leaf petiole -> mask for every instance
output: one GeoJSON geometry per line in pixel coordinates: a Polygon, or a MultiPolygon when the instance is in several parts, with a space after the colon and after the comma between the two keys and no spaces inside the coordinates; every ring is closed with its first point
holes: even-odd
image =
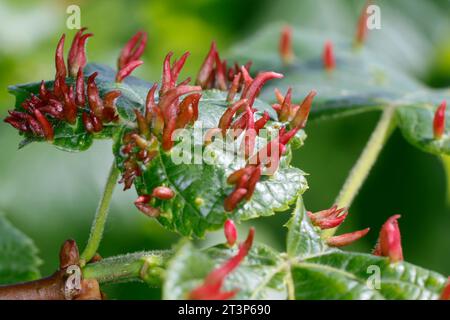
{"type": "Polygon", "coordinates": [[[107,218],[110,204],[113,192],[119,175],[119,171],[114,163],[113,163],[110,170],[105,187],[96,212],[92,225],[88,241],[86,246],[83,252],[80,257],[80,265],[83,266],[94,257],[98,249],[103,233],[104,228],[107,218]]]}
{"type": "MultiPolygon", "coordinates": [[[[349,175],[346,180],[335,201],[335,204],[339,207],[350,207],[350,206],[367,177],[371,169],[375,163],[385,143],[395,128],[395,118],[394,116],[395,108],[392,104],[384,110],[378,123],[371,135],[370,138],[356,163],[351,170],[349,175]]],[[[337,228],[334,228],[323,231],[323,237],[327,238],[331,236],[336,232],[337,228]]]]}

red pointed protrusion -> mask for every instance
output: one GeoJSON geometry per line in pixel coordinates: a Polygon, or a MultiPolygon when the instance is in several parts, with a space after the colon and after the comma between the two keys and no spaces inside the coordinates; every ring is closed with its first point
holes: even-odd
{"type": "Polygon", "coordinates": [[[259,132],[266,124],[270,119],[270,117],[267,111],[264,111],[262,117],[255,122],[255,130],[258,135],[259,133],[259,132]]]}
{"type": "Polygon", "coordinates": [[[240,72],[235,75],[232,81],[230,88],[228,92],[227,98],[227,102],[233,102],[236,95],[239,90],[241,78],[241,74],[240,72]]]}
{"type": "Polygon", "coordinates": [[[197,76],[196,83],[196,84],[201,86],[203,88],[207,88],[210,77],[214,70],[214,66],[216,58],[216,54],[217,50],[216,43],[213,41],[211,45],[210,49],[203,63],[197,76]]]}
{"type": "Polygon", "coordinates": [[[77,73],[76,85],[75,94],[75,101],[78,106],[84,106],[86,101],[85,100],[85,95],[84,78],[83,69],[80,67],[77,73]]]}
{"type": "Polygon", "coordinates": [[[357,27],[355,37],[355,41],[357,45],[362,45],[366,40],[368,31],[367,24],[368,15],[367,13],[367,9],[371,2],[372,1],[368,0],[363,8],[358,20],[357,25],[357,27]]]}
{"type": "Polygon", "coordinates": [[[254,165],[250,164],[245,167],[234,172],[227,178],[227,183],[235,185],[235,188],[229,196],[225,199],[224,204],[225,211],[229,212],[234,210],[241,201],[245,198],[247,201],[251,199],[257,184],[261,176],[262,171],[260,165],[254,165]]]}
{"type": "Polygon", "coordinates": [[[312,90],[306,97],[303,101],[293,119],[291,122],[292,127],[298,128],[301,129],[305,127],[312,104],[313,100],[316,95],[316,91],[312,90]]]}
{"type": "Polygon", "coordinates": [[[256,141],[256,132],[255,128],[254,117],[252,109],[248,106],[247,106],[245,111],[246,113],[245,134],[243,139],[241,148],[245,157],[246,158],[250,157],[253,153],[256,141]]]}
{"type": "MultiPolygon", "coordinates": [[[[273,72],[260,72],[253,80],[249,85],[245,87],[242,94],[242,98],[246,98],[248,101],[249,106],[253,106],[253,104],[255,100],[261,89],[267,81],[274,79],[278,79],[283,78],[283,75],[279,73],[273,72]]],[[[246,77],[244,75],[244,81],[246,77]]]]}
{"type": "Polygon", "coordinates": [[[284,26],[281,32],[279,47],[279,53],[282,60],[285,65],[292,63],[295,57],[293,52],[292,45],[292,28],[289,26],[284,26]]]}
{"type": "Polygon", "coordinates": [[[71,124],[75,124],[77,115],[77,111],[78,109],[75,102],[75,95],[73,87],[71,87],[73,86],[69,87],[69,91],[64,93],[63,98],[64,106],[63,108],[66,121],[70,123],[71,124]]]}
{"type": "Polygon", "coordinates": [[[87,89],[88,103],[92,112],[93,112],[95,116],[100,117],[102,117],[103,107],[103,102],[100,97],[98,88],[95,82],[95,79],[98,74],[99,73],[95,72],[91,75],[90,75],[87,81],[87,89]]]}
{"type": "Polygon", "coordinates": [[[143,61],[139,60],[134,60],[125,65],[120,69],[119,70],[116,75],[115,81],[118,83],[122,82],[123,80],[124,79],[130,75],[136,68],[143,64],[143,61]]]}
{"type": "Polygon", "coordinates": [[[440,298],[440,300],[450,300],[450,277],[448,277],[448,279],[447,283],[442,292],[440,298]]]}
{"type": "Polygon", "coordinates": [[[339,208],[335,205],[329,209],[320,211],[315,213],[307,212],[307,214],[311,221],[313,225],[317,226],[323,230],[328,229],[334,228],[342,224],[346,217],[347,217],[348,213],[346,208],[339,208]]]}
{"type": "Polygon", "coordinates": [[[226,74],[225,76],[226,70],[226,61],[222,62],[219,55],[218,51],[216,51],[215,54],[215,59],[216,67],[215,71],[216,73],[215,78],[215,83],[214,87],[220,90],[226,91],[225,90],[227,89],[226,74]]]}
{"type": "Polygon", "coordinates": [[[52,141],[54,137],[54,133],[52,125],[49,122],[46,118],[47,117],[43,116],[41,112],[37,109],[35,109],[34,112],[35,117],[39,123],[42,129],[45,139],[49,141],[52,141]]]}
{"type": "Polygon", "coordinates": [[[389,257],[390,261],[393,262],[403,261],[403,254],[401,240],[401,236],[400,231],[397,220],[402,216],[399,215],[394,215],[388,219],[382,227],[380,233],[378,241],[373,252],[374,255],[380,256],[389,257]]]}
{"type": "Polygon", "coordinates": [[[122,69],[128,64],[133,61],[139,60],[143,53],[147,43],[148,36],[146,32],[139,31],[129,40],[123,48],[120,54],[118,61],[118,70],[122,69]]]}
{"type": "Polygon", "coordinates": [[[138,210],[139,210],[146,215],[150,217],[158,217],[160,214],[160,210],[151,206],[149,203],[151,201],[152,197],[149,195],[141,195],[136,199],[134,203],[138,210]]]}
{"type": "Polygon", "coordinates": [[[242,99],[238,101],[237,101],[224,112],[219,121],[218,128],[222,129],[222,134],[225,135],[227,130],[229,129],[233,120],[234,115],[238,112],[237,111],[243,107],[247,108],[247,99],[242,99]]]}
{"type": "Polygon", "coordinates": [[[230,212],[234,210],[242,199],[244,198],[247,193],[248,192],[246,188],[236,188],[224,201],[224,207],[225,211],[230,212]]]}
{"type": "Polygon", "coordinates": [[[437,139],[441,139],[445,132],[446,120],[446,101],[444,100],[439,106],[436,110],[435,114],[434,115],[433,126],[434,138],[437,139]]]}
{"type": "Polygon", "coordinates": [[[329,246],[336,247],[341,247],[349,245],[365,236],[368,232],[369,232],[370,228],[366,228],[366,229],[361,230],[336,236],[333,236],[327,239],[326,238],[326,242],[329,246]]]}
{"type": "Polygon", "coordinates": [[[230,219],[227,219],[224,224],[224,233],[227,240],[227,242],[229,246],[233,246],[235,243],[237,239],[237,230],[234,221],[230,219]]]}
{"type": "Polygon", "coordinates": [[[137,124],[138,128],[140,134],[146,137],[149,135],[150,131],[148,124],[144,116],[138,109],[134,109],[137,124]]]}
{"type": "Polygon", "coordinates": [[[331,41],[327,41],[325,44],[323,54],[323,62],[324,68],[328,71],[334,70],[336,65],[333,47],[333,45],[331,41]]]}
{"type": "Polygon", "coordinates": [[[195,300],[223,300],[232,298],[237,294],[237,290],[227,291],[221,291],[222,287],[225,280],[228,275],[235,270],[248,254],[252,246],[255,232],[254,228],[250,228],[247,238],[244,243],[240,244],[238,253],[233,257],[231,258],[221,266],[213,270],[205,279],[203,284],[190,292],[188,298],[195,300]]]}
{"type": "Polygon", "coordinates": [[[56,74],[55,78],[58,79],[63,79],[65,80],[67,74],[64,59],[64,50],[65,34],[63,34],[58,43],[55,55],[55,60],[56,74]]]}
{"type": "Polygon", "coordinates": [[[74,38],[69,52],[67,61],[68,65],[69,75],[72,77],[76,77],[79,69],[83,69],[86,64],[86,50],[85,48],[87,39],[94,35],[91,33],[83,34],[86,28],[81,28],[76,34],[74,38]]]}
{"type": "Polygon", "coordinates": [[[168,200],[172,199],[175,195],[174,191],[168,187],[163,186],[159,186],[159,187],[154,188],[152,192],[152,196],[161,200],[168,200]]]}

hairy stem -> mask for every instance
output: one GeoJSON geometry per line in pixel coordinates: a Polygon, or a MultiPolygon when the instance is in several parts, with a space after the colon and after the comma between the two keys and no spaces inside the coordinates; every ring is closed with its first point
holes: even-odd
{"type": "MultiPolygon", "coordinates": [[[[371,135],[369,140],[356,163],[351,170],[335,202],[338,207],[350,207],[350,206],[367,177],[370,171],[377,159],[386,141],[389,137],[395,127],[394,118],[394,106],[389,106],[384,110],[378,123],[371,135]]],[[[332,236],[335,232],[337,228],[325,230],[323,234],[326,237],[332,236]]]]}
{"type": "Polygon", "coordinates": [[[97,209],[91,229],[89,238],[86,246],[80,258],[80,263],[82,267],[86,262],[92,259],[96,253],[98,249],[103,233],[108,214],[110,203],[115,186],[119,175],[119,171],[114,162],[110,170],[104,190],[97,209]]]}
{"type": "Polygon", "coordinates": [[[98,262],[86,265],[83,269],[83,277],[86,279],[95,279],[100,283],[109,283],[133,281],[141,280],[146,282],[147,284],[155,286],[161,286],[165,265],[167,260],[170,255],[170,251],[153,251],[151,252],[141,252],[104,259],[98,262]]]}
{"type": "Polygon", "coordinates": [[[444,169],[445,170],[447,179],[446,178],[447,184],[447,203],[450,204],[450,156],[446,155],[441,155],[441,159],[444,169]]]}

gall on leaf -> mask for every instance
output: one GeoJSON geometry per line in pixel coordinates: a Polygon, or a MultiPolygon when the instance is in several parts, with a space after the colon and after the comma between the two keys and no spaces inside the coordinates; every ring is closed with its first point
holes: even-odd
{"type": "Polygon", "coordinates": [[[397,220],[402,216],[399,215],[394,215],[389,218],[383,225],[380,232],[379,236],[378,241],[373,251],[373,254],[379,256],[389,257],[390,261],[394,263],[394,262],[403,261],[403,254],[401,240],[401,236],[400,231],[397,220]]]}
{"type": "Polygon", "coordinates": [[[224,234],[227,241],[227,243],[229,246],[233,246],[236,242],[237,238],[237,230],[234,221],[230,219],[227,219],[224,224],[224,234]]]}
{"type": "Polygon", "coordinates": [[[327,41],[324,46],[323,57],[323,63],[325,70],[330,71],[336,68],[336,63],[334,53],[333,45],[331,41],[327,41]]]}
{"type": "Polygon", "coordinates": [[[86,51],[85,47],[86,45],[87,39],[94,35],[91,33],[84,34],[87,28],[83,28],[78,31],[74,37],[71,47],[69,51],[67,60],[69,73],[70,76],[75,78],[77,76],[79,69],[84,69],[86,62],[86,51]]]}
{"type": "Polygon", "coordinates": [[[447,283],[442,292],[440,298],[440,300],[450,300],[450,277],[448,277],[447,283]]]}
{"type": "Polygon", "coordinates": [[[318,226],[321,230],[329,229],[337,227],[343,223],[348,214],[347,208],[338,208],[336,205],[326,210],[324,210],[314,213],[308,211],[307,214],[311,221],[313,225],[318,226]]]}
{"type": "Polygon", "coordinates": [[[361,12],[357,23],[355,37],[355,44],[359,46],[363,44],[366,41],[368,32],[367,23],[368,16],[367,12],[367,8],[370,6],[372,1],[368,0],[367,0],[361,12]]]}
{"type": "Polygon", "coordinates": [[[238,253],[227,261],[221,266],[215,269],[207,275],[202,285],[196,288],[189,293],[188,298],[194,300],[225,300],[233,298],[237,294],[238,290],[222,291],[222,287],[225,280],[228,275],[235,270],[244,259],[246,257],[252,246],[255,232],[254,228],[250,228],[247,238],[239,247],[238,253]]]}
{"type": "Polygon", "coordinates": [[[139,60],[143,53],[145,49],[147,42],[148,37],[147,33],[142,31],[138,31],[125,45],[122,50],[118,59],[117,65],[119,70],[123,68],[131,62],[134,61],[139,60]]]}
{"type": "Polygon", "coordinates": [[[433,128],[434,138],[437,139],[441,139],[445,132],[446,108],[446,102],[444,99],[435,112],[434,117],[433,124],[433,128]]]}
{"type": "Polygon", "coordinates": [[[370,228],[366,228],[366,229],[355,231],[353,232],[331,237],[327,239],[326,238],[326,242],[329,246],[334,247],[341,247],[349,245],[365,236],[370,230],[370,228]]]}
{"type": "Polygon", "coordinates": [[[289,65],[290,64],[294,61],[295,57],[293,50],[292,41],[292,34],[293,32],[291,27],[289,26],[284,26],[281,32],[279,44],[279,53],[282,61],[285,65],[289,65]]]}

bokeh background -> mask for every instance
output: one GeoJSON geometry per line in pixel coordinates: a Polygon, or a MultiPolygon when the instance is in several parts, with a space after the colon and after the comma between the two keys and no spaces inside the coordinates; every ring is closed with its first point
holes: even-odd
{"type": "MultiPolygon", "coordinates": [[[[191,54],[183,75],[195,76],[212,40],[216,40],[223,55],[235,43],[246,38],[268,23],[282,21],[303,27],[318,28],[353,36],[355,23],[365,1],[293,0],[270,1],[266,0],[165,0],[143,1],[132,0],[36,1],[0,0],[0,117],[4,118],[7,109],[13,106],[14,100],[7,92],[7,85],[52,78],[54,74],[53,56],[56,44],[62,32],[72,36],[75,31],[66,29],[67,7],[73,3],[81,7],[81,23],[96,35],[88,43],[88,59],[114,65],[121,46],[139,29],[149,32],[149,42],[144,56],[145,64],[135,74],[149,80],[159,80],[163,56],[172,49],[177,56],[188,50],[191,54]]],[[[30,145],[18,151],[19,135],[2,121],[0,127],[0,212],[35,241],[43,261],[41,270],[44,275],[53,272],[57,265],[57,254],[61,243],[68,238],[75,238],[82,248],[88,236],[90,225],[112,159],[110,142],[96,142],[89,151],[75,154],[65,153],[43,143],[30,145]]],[[[374,246],[380,226],[388,216],[399,213],[403,215],[400,221],[405,256],[408,261],[450,275],[450,212],[445,160],[419,151],[405,142],[399,132],[395,132],[385,148],[350,211],[350,216],[340,232],[371,226],[372,232],[351,249],[368,252],[374,246]]],[[[369,44],[373,50],[382,50],[399,63],[404,64],[421,80],[433,87],[450,87],[450,0],[379,0],[382,16],[382,29],[369,33],[369,44]]],[[[316,211],[330,206],[374,127],[380,114],[370,113],[343,119],[309,124],[307,144],[295,154],[294,164],[310,174],[308,178],[310,188],[303,197],[309,210],[316,211]]],[[[119,186],[114,195],[110,215],[100,252],[103,257],[134,251],[169,248],[178,240],[178,236],[161,228],[158,223],[145,217],[134,208],[133,201],[136,195],[133,189],[123,193],[119,186]]],[[[276,248],[283,249],[285,232],[282,226],[289,216],[285,213],[240,225],[243,234],[250,224],[257,226],[257,237],[276,248]]],[[[104,289],[111,298],[132,299],[160,298],[160,291],[139,283],[109,285],[104,289]]],[[[222,240],[221,232],[208,235],[205,243],[215,243],[222,240]]]]}

